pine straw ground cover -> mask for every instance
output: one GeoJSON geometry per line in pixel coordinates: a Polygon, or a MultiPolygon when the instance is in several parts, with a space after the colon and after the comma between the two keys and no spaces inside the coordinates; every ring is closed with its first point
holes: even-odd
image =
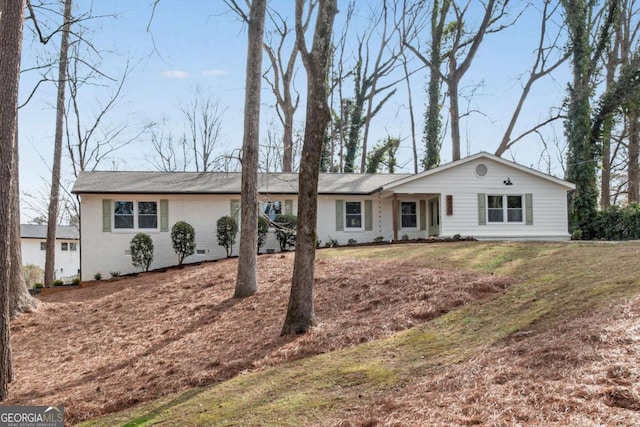
{"type": "Polygon", "coordinates": [[[630,301],[583,318],[568,321],[543,332],[516,333],[494,346],[486,346],[462,363],[432,367],[427,374],[421,375],[409,386],[396,389],[363,404],[337,414],[331,414],[315,425],[341,427],[407,426],[418,425],[441,426],[640,426],[640,298],[636,297],[630,301]]]}
{"type": "Polygon", "coordinates": [[[321,257],[329,263],[346,256],[373,259],[387,267],[389,259],[400,272],[411,266],[478,271],[517,278],[505,291],[463,306],[425,323],[381,339],[273,367],[266,367],[210,386],[178,393],[87,423],[92,426],[204,425],[229,426],[332,426],[337,427],[482,425],[487,426],[569,426],[640,425],[640,242],[620,244],[594,243],[551,244],[547,243],[464,243],[453,245],[415,245],[323,251],[321,257]]]}
{"type": "Polygon", "coordinates": [[[243,373],[382,338],[439,316],[454,308],[504,290],[514,281],[508,278],[465,271],[445,271],[389,261],[343,257],[319,259],[316,266],[315,304],[319,325],[309,334],[293,337],[279,337],[287,305],[293,254],[259,257],[259,294],[245,299],[232,299],[237,264],[234,259],[160,273],[153,273],[42,297],[43,303],[36,312],[20,316],[11,325],[15,381],[11,384],[9,404],[64,404],[67,422],[73,423],[120,410],[178,391],[222,381],[243,373]]]}

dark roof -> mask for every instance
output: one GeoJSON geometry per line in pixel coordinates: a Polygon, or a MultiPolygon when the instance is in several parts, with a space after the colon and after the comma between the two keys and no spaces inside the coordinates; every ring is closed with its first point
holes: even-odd
{"type": "MultiPolygon", "coordinates": [[[[25,224],[21,224],[21,238],[47,239],[47,225],[25,224]]],[[[56,239],[69,240],[79,240],[79,230],[74,226],[62,226],[58,225],[56,228],[56,239]]]]}
{"type": "MultiPolygon", "coordinates": [[[[107,193],[130,194],[241,194],[241,173],[209,172],[205,173],[185,172],[135,172],[113,171],[85,171],[80,173],[74,185],[72,192],[76,194],[96,193],[101,194],[107,193]]],[[[318,194],[370,194],[375,192],[385,185],[396,180],[411,176],[411,174],[320,174],[318,194]]],[[[275,173],[271,174],[261,173],[258,178],[258,191],[264,194],[268,193],[277,194],[298,194],[298,174],[275,173]]]]}

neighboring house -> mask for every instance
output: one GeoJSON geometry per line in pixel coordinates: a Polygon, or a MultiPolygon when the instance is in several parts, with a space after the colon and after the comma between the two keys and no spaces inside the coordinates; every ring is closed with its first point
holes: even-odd
{"type": "MultiPolygon", "coordinates": [[[[318,236],[321,246],[332,240],[345,245],[352,239],[360,243],[383,239],[471,236],[479,239],[568,240],[567,192],[576,188],[573,184],[487,153],[480,153],[420,174],[320,174],[318,194],[318,236]]],[[[174,265],[177,259],[172,247],[170,229],[177,221],[184,220],[195,227],[197,253],[187,258],[185,262],[224,258],[225,250],[217,244],[216,221],[224,215],[232,215],[239,219],[241,173],[137,172],[94,172],[81,172],[72,190],[81,199],[81,235],[83,243],[81,266],[83,281],[92,278],[94,274],[115,271],[123,273],[134,272],[129,251],[129,242],[137,232],[146,232],[153,238],[154,256],[152,268],[174,265]]],[[[259,178],[260,210],[271,218],[280,213],[297,214],[297,174],[261,174],[259,178]]],[[[278,248],[272,236],[267,244],[267,249],[278,248]]]]}
{"type": "MultiPolygon", "coordinates": [[[[55,256],[55,278],[64,278],[74,276],[79,273],[80,265],[80,242],[78,229],[74,226],[57,226],[56,231],[55,256]]],[[[47,225],[21,224],[21,237],[22,259],[23,265],[32,264],[38,265],[43,269],[45,268],[46,250],[47,225]]]]}

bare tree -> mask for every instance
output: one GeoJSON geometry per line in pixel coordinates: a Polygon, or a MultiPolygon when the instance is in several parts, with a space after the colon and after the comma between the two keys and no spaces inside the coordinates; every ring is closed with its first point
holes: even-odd
{"type": "Polygon", "coordinates": [[[410,50],[447,85],[449,99],[449,109],[452,145],[452,157],[454,161],[460,159],[460,121],[461,115],[459,103],[460,89],[460,82],[468,70],[486,34],[500,31],[513,23],[501,24],[501,20],[506,14],[507,0],[489,0],[482,4],[484,11],[480,24],[475,30],[469,31],[467,19],[467,14],[472,3],[468,1],[462,6],[452,0],[451,7],[454,18],[448,37],[450,45],[443,54],[446,62],[447,71],[443,72],[424,55],[416,43],[420,40],[419,34],[424,24],[421,19],[430,14],[424,9],[428,6],[426,2],[419,2],[413,7],[407,10],[409,22],[406,26],[406,32],[403,37],[403,44],[410,50]]]}
{"type": "Polygon", "coordinates": [[[355,65],[351,73],[354,79],[354,97],[351,105],[349,129],[347,138],[344,171],[351,172],[358,170],[363,174],[366,168],[368,137],[371,121],[384,105],[396,92],[395,85],[404,78],[394,79],[381,85],[381,80],[392,75],[395,70],[402,65],[399,59],[402,52],[394,22],[393,12],[397,9],[392,7],[386,2],[381,2],[380,9],[373,12],[370,27],[357,37],[357,49],[355,53],[355,65]],[[356,168],[356,158],[359,147],[361,156],[360,168],[356,168]],[[382,94],[384,95],[381,100],[376,103],[373,99],[382,94]],[[380,34],[375,30],[380,27],[380,34]],[[379,39],[373,37],[377,35],[379,39]]]}
{"type": "Polygon", "coordinates": [[[220,159],[216,157],[214,152],[221,135],[222,128],[223,110],[218,101],[214,100],[211,95],[202,94],[201,88],[197,87],[193,98],[189,104],[181,108],[181,110],[187,120],[187,125],[188,131],[186,138],[189,149],[191,150],[196,172],[205,172],[215,170],[220,159]]]}
{"type": "Polygon", "coordinates": [[[51,192],[49,201],[47,235],[46,246],[44,282],[45,287],[52,287],[55,276],[55,255],[56,231],[59,209],[59,201],[61,168],[64,122],[65,112],[65,99],[69,41],[72,0],[65,0],[64,4],[63,21],[63,25],[59,56],[59,68],[57,84],[56,115],[53,162],[51,184],[51,192]]]}
{"type": "MultiPolygon", "coordinates": [[[[0,48],[2,52],[2,59],[0,63],[0,96],[2,100],[0,104],[0,200],[9,202],[0,204],[0,236],[10,236],[15,228],[12,197],[18,198],[18,180],[15,151],[17,127],[18,87],[19,81],[23,26],[23,12],[25,8],[25,0],[19,1],[0,1],[0,48]]],[[[0,242],[0,402],[8,398],[8,385],[13,378],[11,354],[9,322],[10,316],[10,282],[19,278],[15,276],[18,269],[12,268],[11,246],[14,242],[4,237],[0,242]]]]}
{"type": "Polygon", "coordinates": [[[186,136],[176,139],[169,130],[167,132],[167,124],[164,118],[161,124],[153,122],[148,124],[148,132],[155,156],[147,160],[156,170],[169,172],[180,171],[187,171],[189,167],[189,157],[187,151],[186,136]]]}
{"type": "Polygon", "coordinates": [[[408,104],[408,108],[410,120],[411,136],[412,145],[413,161],[414,173],[418,173],[419,170],[418,165],[418,154],[416,132],[415,116],[414,112],[412,91],[411,86],[410,74],[407,63],[408,63],[408,59],[406,55],[403,50],[402,58],[402,62],[404,74],[405,83],[407,88],[408,104]]]}
{"type": "Polygon", "coordinates": [[[305,132],[299,178],[298,217],[296,240],[296,249],[291,290],[285,321],[281,333],[282,335],[304,333],[315,324],[313,301],[314,266],[317,234],[316,230],[317,218],[317,194],[321,154],[327,128],[331,118],[331,113],[327,98],[327,80],[331,47],[331,41],[334,18],[337,11],[337,0],[319,0],[312,46],[309,52],[304,38],[303,19],[304,0],[296,0],[295,19],[296,41],[307,75],[307,105],[305,125],[305,132]]]}
{"type": "Polygon", "coordinates": [[[525,136],[562,117],[560,114],[556,114],[520,134],[519,136],[513,138],[512,134],[526,100],[535,82],[548,75],[555,70],[568,59],[570,54],[568,50],[563,50],[559,42],[561,32],[560,28],[555,34],[550,34],[548,26],[561,8],[559,3],[555,3],[550,0],[544,0],[541,17],[539,41],[536,50],[536,57],[533,65],[528,75],[528,79],[523,85],[521,94],[517,104],[513,111],[510,121],[495,154],[500,156],[525,136]]]}
{"type": "Polygon", "coordinates": [[[67,86],[69,90],[69,97],[68,104],[65,110],[65,130],[66,150],[71,162],[72,169],[75,177],[83,170],[94,170],[105,161],[111,159],[115,153],[138,139],[146,131],[148,124],[131,132],[132,126],[127,122],[114,125],[105,123],[120,99],[127,79],[132,69],[127,61],[121,75],[117,78],[112,78],[99,71],[100,64],[82,57],[80,53],[79,43],[75,42],[70,46],[71,51],[67,79],[67,86]],[[96,90],[107,86],[106,94],[98,101],[99,105],[95,113],[90,114],[83,110],[81,96],[83,92],[90,89],[96,90]]]}
{"type": "Polygon", "coordinates": [[[241,211],[241,230],[238,269],[234,297],[245,297],[257,293],[257,232],[258,224],[257,209],[258,201],[257,186],[259,143],[259,127],[261,84],[262,55],[266,9],[267,0],[251,0],[248,15],[236,4],[235,0],[226,1],[239,15],[248,26],[248,38],[245,95],[244,128],[242,156],[241,211]]]}
{"type": "MultiPolygon", "coordinates": [[[[264,43],[264,48],[269,58],[272,77],[268,77],[268,71],[264,76],[276,99],[276,112],[283,126],[282,172],[289,173],[293,171],[293,136],[294,116],[299,104],[299,94],[292,95],[293,81],[298,50],[294,44],[287,56],[284,51],[287,39],[292,30],[288,25],[285,19],[274,11],[270,11],[269,16],[276,30],[270,34],[269,43],[264,43]]],[[[311,16],[307,15],[303,25],[306,31],[311,16]]]]}

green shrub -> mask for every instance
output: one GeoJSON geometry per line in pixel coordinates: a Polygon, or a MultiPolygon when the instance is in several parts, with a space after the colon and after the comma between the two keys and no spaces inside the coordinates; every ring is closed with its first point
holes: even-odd
{"type": "Polygon", "coordinates": [[[631,240],[640,238],[640,205],[636,203],[632,203],[629,205],[621,208],[620,206],[614,205],[604,210],[598,212],[592,224],[593,231],[595,239],[616,240],[631,240]]]}
{"type": "Polygon", "coordinates": [[[338,246],[338,242],[337,239],[332,239],[334,238],[329,237],[329,240],[325,243],[325,247],[328,248],[330,248],[338,246]]]}
{"type": "Polygon", "coordinates": [[[23,266],[22,270],[24,279],[27,286],[27,288],[32,288],[37,283],[42,283],[44,280],[44,270],[40,266],[33,264],[28,264],[23,266]]]}
{"type": "Polygon", "coordinates": [[[35,283],[34,286],[35,289],[39,289],[43,288],[43,284],[41,283],[35,283]]]}
{"type": "Polygon", "coordinates": [[[257,243],[258,251],[266,242],[268,233],[270,226],[270,222],[268,218],[264,216],[260,215],[258,216],[257,243]]]}
{"type": "Polygon", "coordinates": [[[135,267],[141,268],[144,272],[148,272],[153,259],[153,250],[154,248],[152,240],[150,236],[144,233],[137,233],[130,242],[130,248],[132,263],[135,267]]]}
{"type": "Polygon", "coordinates": [[[80,285],[81,281],[79,277],[75,277],[72,281],[72,285],[76,286],[80,285]]]}
{"type": "Polygon", "coordinates": [[[119,277],[121,274],[121,272],[119,271],[111,271],[110,273],[111,277],[119,277]]]}
{"type": "Polygon", "coordinates": [[[409,235],[407,234],[405,234],[401,236],[401,239],[404,241],[408,241],[409,239],[409,235]]]}
{"type": "Polygon", "coordinates": [[[174,250],[178,256],[178,264],[182,264],[185,257],[187,257],[194,254],[196,245],[195,242],[195,230],[191,225],[184,221],[178,221],[173,226],[171,232],[171,237],[174,250]]]}
{"type": "Polygon", "coordinates": [[[59,286],[63,286],[64,282],[62,280],[58,279],[57,279],[53,281],[53,286],[55,287],[59,286]]]}
{"type": "Polygon", "coordinates": [[[385,240],[384,236],[376,236],[378,237],[374,238],[374,242],[379,243],[379,242],[383,242],[385,240]]]}
{"type": "Polygon", "coordinates": [[[352,238],[349,238],[348,241],[348,245],[353,245],[357,244],[357,240],[352,238]]]}
{"type": "Polygon", "coordinates": [[[275,235],[280,245],[281,251],[286,251],[295,246],[296,238],[297,216],[293,215],[276,215],[276,216],[273,222],[275,229],[275,235]]]}
{"type": "Polygon", "coordinates": [[[98,272],[94,274],[94,279],[99,281],[100,279],[101,281],[102,276],[100,272],[98,272]]]}
{"type": "Polygon", "coordinates": [[[236,219],[230,216],[224,216],[217,220],[217,234],[218,244],[224,247],[226,251],[226,256],[231,257],[233,250],[233,246],[235,243],[238,230],[238,227],[236,219]]]}

